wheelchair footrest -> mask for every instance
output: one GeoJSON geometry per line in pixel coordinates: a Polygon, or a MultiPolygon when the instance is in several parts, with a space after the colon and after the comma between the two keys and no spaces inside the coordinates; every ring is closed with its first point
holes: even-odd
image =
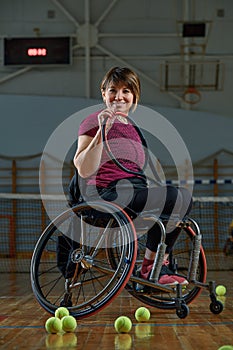
{"type": "Polygon", "coordinates": [[[140,292],[144,292],[146,288],[147,290],[150,288],[154,290],[154,289],[158,291],[159,292],[163,292],[170,293],[174,292],[174,288],[154,282],[147,280],[143,279],[140,277],[135,276],[131,276],[129,280],[135,283],[135,291],[140,292]]]}

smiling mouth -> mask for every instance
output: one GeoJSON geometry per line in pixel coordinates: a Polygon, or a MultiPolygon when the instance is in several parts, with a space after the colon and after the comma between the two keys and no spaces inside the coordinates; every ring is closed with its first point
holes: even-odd
{"type": "Polygon", "coordinates": [[[113,103],[113,106],[117,108],[125,106],[125,103],[113,103]]]}

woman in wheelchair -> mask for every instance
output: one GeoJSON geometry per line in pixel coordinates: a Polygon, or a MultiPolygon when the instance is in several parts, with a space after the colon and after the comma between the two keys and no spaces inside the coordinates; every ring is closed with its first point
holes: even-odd
{"type": "MultiPolygon", "coordinates": [[[[86,201],[101,197],[105,201],[114,202],[122,207],[133,218],[144,210],[159,209],[161,215],[169,217],[178,215],[181,221],[190,211],[192,203],[191,194],[184,188],[178,188],[171,186],[154,186],[150,188],[142,167],[145,162],[145,146],[129,116],[129,112],[133,112],[136,108],[140,97],[140,81],[137,75],[129,68],[114,67],[106,73],[101,84],[101,92],[105,108],[86,117],[82,122],[79,129],[77,150],[73,160],[79,176],[85,183],[85,191],[80,193],[86,201]],[[110,157],[105,145],[114,157],[110,157]],[[114,160],[118,161],[122,165],[119,167],[114,160]]],[[[166,285],[189,284],[183,276],[175,274],[168,269],[168,256],[181,230],[175,223],[172,229],[166,235],[166,251],[158,283],[166,285]]],[[[145,254],[140,271],[140,278],[149,279],[160,238],[160,228],[155,224],[148,230],[145,254]]]]}

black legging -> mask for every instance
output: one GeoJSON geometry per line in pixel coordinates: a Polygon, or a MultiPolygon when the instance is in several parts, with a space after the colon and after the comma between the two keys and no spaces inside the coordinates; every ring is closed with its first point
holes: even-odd
{"type": "MultiPolygon", "coordinates": [[[[131,178],[121,181],[116,187],[117,181],[112,182],[110,186],[106,188],[96,188],[93,186],[87,186],[85,200],[91,199],[98,194],[104,200],[117,203],[128,212],[131,217],[135,216],[145,210],[159,210],[159,215],[165,215],[169,218],[171,215],[181,220],[191,211],[192,201],[191,195],[187,189],[183,188],[178,188],[170,185],[166,186],[154,187],[148,189],[147,185],[144,179],[138,178],[134,178],[131,178]],[[128,181],[130,181],[131,185],[130,187],[128,181]]],[[[156,252],[161,237],[159,225],[155,224],[148,230],[146,247],[150,249],[151,251],[156,252]]],[[[167,246],[166,251],[168,253],[170,252],[181,230],[173,225],[173,230],[167,233],[165,242],[167,246]]]]}

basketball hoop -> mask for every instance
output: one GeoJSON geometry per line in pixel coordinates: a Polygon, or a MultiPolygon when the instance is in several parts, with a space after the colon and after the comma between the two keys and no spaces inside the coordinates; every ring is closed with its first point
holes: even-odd
{"type": "Polygon", "coordinates": [[[185,91],[183,97],[184,101],[187,103],[191,104],[195,104],[199,102],[201,98],[201,95],[199,91],[194,87],[188,87],[185,91]]]}

